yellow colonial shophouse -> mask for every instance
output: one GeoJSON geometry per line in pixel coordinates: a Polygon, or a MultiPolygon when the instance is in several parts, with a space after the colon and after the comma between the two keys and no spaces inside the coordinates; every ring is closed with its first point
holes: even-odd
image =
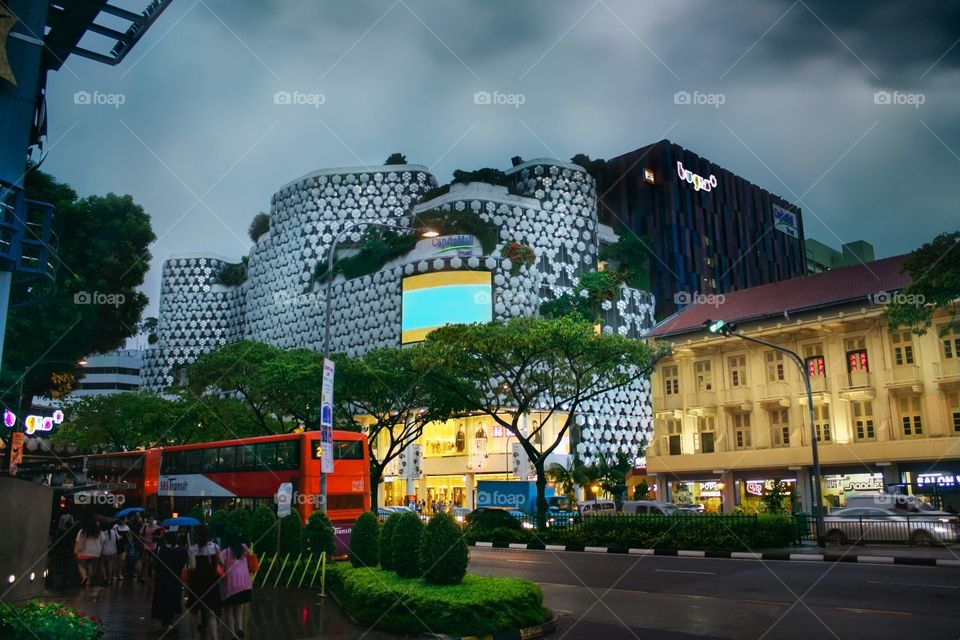
{"type": "Polygon", "coordinates": [[[884,304],[910,282],[901,272],[905,255],[737,292],[704,304],[690,305],[654,328],[650,335],[673,344],[673,356],[659,364],[653,378],[654,440],[648,450],[647,470],[656,480],[662,498],[702,504],[711,511],[757,510],[765,489],[778,479],[788,483],[800,509],[811,509],[811,439],[805,387],[798,366],[782,353],[738,338],[707,335],[703,323],[709,319],[734,322],[742,333],[791,349],[802,357],[811,376],[815,423],[822,467],[824,500],[828,507],[840,507],[851,494],[898,490],[927,495],[947,506],[960,507],[960,321],[945,315],[937,318],[933,329],[920,337],[906,330],[891,331],[884,315],[884,304]]]}

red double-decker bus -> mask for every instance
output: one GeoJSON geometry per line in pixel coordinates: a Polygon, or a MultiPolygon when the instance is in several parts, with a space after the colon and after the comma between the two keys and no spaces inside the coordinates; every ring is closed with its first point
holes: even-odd
{"type": "MultiPolygon", "coordinates": [[[[89,483],[79,494],[105,494],[123,497],[115,503],[127,507],[142,507],[149,510],[155,509],[157,505],[157,494],[161,455],[161,449],[151,449],[125,452],[83,455],[83,470],[89,483]]],[[[84,501],[78,497],[73,500],[79,504],[84,501]]]]}
{"type": "MultiPolygon", "coordinates": [[[[304,522],[320,505],[321,461],[321,435],[319,431],[306,432],[168,447],[162,449],[157,490],[158,514],[163,517],[177,513],[185,516],[196,504],[203,504],[205,508],[216,509],[228,506],[251,507],[264,503],[274,506],[275,496],[282,483],[293,483],[292,504],[304,522]]],[[[327,514],[334,524],[351,524],[362,513],[370,509],[369,460],[365,434],[334,430],[334,472],[328,475],[327,498],[327,514]]]]}

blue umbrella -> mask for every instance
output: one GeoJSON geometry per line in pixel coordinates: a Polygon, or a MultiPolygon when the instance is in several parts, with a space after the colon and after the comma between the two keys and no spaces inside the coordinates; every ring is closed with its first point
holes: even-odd
{"type": "Polygon", "coordinates": [[[123,517],[135,512],[143,512],[145,508],[137,507],[127,507],[117,512],[114,517],[117,518],[123,517]]]}
{"type": "Polygon", "coordinates": [[[162,527],[179,526],[198,526],[202,523],[194,517],[176,517],[174,518],[169,518],[160,523],[162,527]]]}

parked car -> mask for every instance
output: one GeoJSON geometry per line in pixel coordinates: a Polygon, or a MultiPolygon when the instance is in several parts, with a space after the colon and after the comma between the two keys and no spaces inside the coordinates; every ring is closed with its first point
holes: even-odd
{"type": "Polygon", "coordinates": [[[520,510],[497,507],[479,507],[465,516],[467,526],[487,529],[491,528],[530,529],[535,528],[532,517],[520,510]]]}
{"type": "Polygon", "coordinates": [[[452,515],[457,523],[462,525],[466,522],[466,518],[470,511],[469,509],[462,507],[454,507],[452,511],[452,515]]]}
{"type": "Polygon", "coordinates": [[[616,504],[613,500],[588,500],[579,503],[579,511],[583,516],[600,514],[607,515],[617,513],[616,504]]]}
{"type": "Polygon", "coordinates": [[[676,515],[681,512],[678,507],[672,503],[655,501],[640,500],[638,501],[624,501],[622,511],[625,514],[656,515],[662,515],[669,516],[676,515]]]}
{"type": "Polygon", "coordinates": [[[832,512],[824,517],[825,534],[828,542],[842,544],[853,542],[861,543],[872,542],[907,542],[914,545],[927,545],[953,543],[958,540],[958,517],[947,512],[931,510],[911,513],[896,509],[886,509],[875,507],[847,507],[832,512]]]}

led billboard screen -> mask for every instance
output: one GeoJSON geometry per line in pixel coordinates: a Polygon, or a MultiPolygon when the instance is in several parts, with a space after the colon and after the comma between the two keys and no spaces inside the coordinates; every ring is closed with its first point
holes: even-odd
{"type": "Polygon", "coordinates": [[[452,324],[486,323],[492,321],[492,284],[491,273],[487,271],[445,271],[405,277],[402,284],[402,343],[407,344],[423,340],[429,332],[441,326],[452,324]]]}

